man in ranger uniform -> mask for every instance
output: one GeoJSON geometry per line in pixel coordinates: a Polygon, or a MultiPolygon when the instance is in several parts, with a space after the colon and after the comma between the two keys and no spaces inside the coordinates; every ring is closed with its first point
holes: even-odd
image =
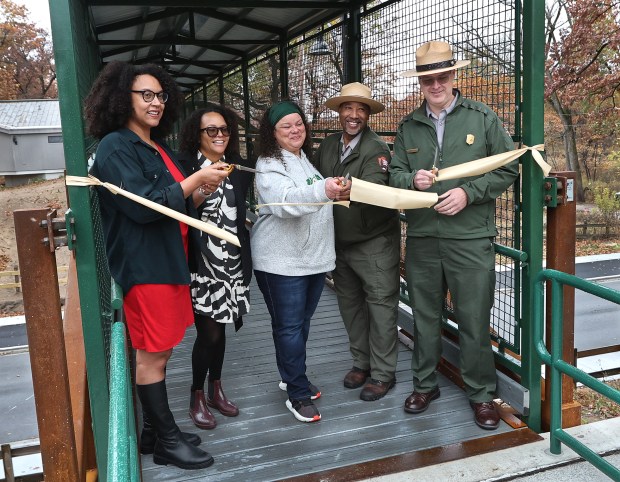
{"type": "MultiPolygon", "coordinates": [[[[398,347],[397,326],[397,311],[399,295],[399,248],[400,234],[398,211],[361,203],[352,202],[349,208],[334,205],[334,215],[336,246],[336,266],[333,276],[339,307],[349,338],[353,366],[344,379],[344,387],[352,389],[364,386],[360,393],[361,400],[372,401],[382,398],[394,386],[398,347]]],[[[387,144],[367,126],[369,115],[384,111],[384,105],[372,99],[370,89],[361,83],[355,82],[343,86],[339,95],[327,100],[325,106],[338,113],[343,132],[332,135],[323,140],[314,158],[315,164],[322,175],[327,177],[340,176],[360,179],[382,185],[388,185],[388,169],[391,155],[387,144]]]]}
{"type": "Polygon", "coordinates": [[[410,302],[414,311],[414,350],[412,360],[414,392],[406,399],[404,409],[410,413],[421,413],[440,395],[436,371],[441,355],[441,325],[444,300],[449,289],[459,329],[460,369],[466,392],[473,410],[476,424],[491,431],[499,426],[499,416],[493,402],[496,385],[494,359],[489,336],[490,312],[494,301],[495,271],[493,240],[497,233],[494,221],[495,201],[516,179],[518,172],[518,161],[484,174],[453,180],[434,182],[437,170],[512,150],[515,146],[496,115],[487,105],[464,98],[454,86],[455,69],[467,66],[469,61],[454,61],[451,46],[442,40],[424,43],[416,52],[416,68],[402,75],[419,77],[420,87],[425,99],[421,106],[402,120],[398,127],[390,173],[390,184],[395,187],[437,193],[440,199],[434,207],[406,211],[407,221],[406,268],[410,302]]]}

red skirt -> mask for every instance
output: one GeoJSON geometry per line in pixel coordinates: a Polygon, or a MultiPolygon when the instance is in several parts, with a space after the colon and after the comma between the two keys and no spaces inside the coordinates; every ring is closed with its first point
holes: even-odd
{"type": "Polygon", "coordinates": [[[194,318],[190,294],[189,285],[141,284],[133,286],[125,296],[123,303],[126,323],[128,328],[132,345],[135,349],[144,350],[148,352],[161,352],[169,350],[179,344],[184,336],[186,328],[194,323],[194,318]]]}

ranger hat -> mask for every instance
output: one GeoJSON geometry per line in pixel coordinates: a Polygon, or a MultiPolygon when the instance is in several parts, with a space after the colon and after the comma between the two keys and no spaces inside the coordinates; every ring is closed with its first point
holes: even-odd
{"type": "Polygon", "coordinates": [[[358,82],[354,82],[342,86],[340,95],[332,97],[325,102],[325,106],[334,111],[338,112],[340,105],[345,102],[359,102],[368,105],[370,109],[370,114],[378,113],[384,110],[384,105],[376,100],[372,99],[370,88],[358,82]]]}
{"type": "Polygon", "coordinates": [[[447,42],[441,41],[431,41],[421,45],[416,51],[416,68],[406,71],[401,74],[402,77],[414,77],[434,74],[452,70],[470,65],[470,60],[455,60],[451,46],[447,42]]]}

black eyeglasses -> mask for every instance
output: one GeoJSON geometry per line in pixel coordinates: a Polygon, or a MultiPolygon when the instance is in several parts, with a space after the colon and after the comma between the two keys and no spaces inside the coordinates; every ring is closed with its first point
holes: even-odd
{"type": "Polygon", "coordinates": [[[164,92],[160,92],[156,93],[150,90],[130,90],[134,93],[138,93],[142,94],[142,97],[145,102],[149,103],[153,101],[155,97],[162,103],[166,103],[169,97],[168,93],[164,92]]]}
{"type": "Polygon", "coordinates": [[[213,138],[217,137],[219,131],[223,136],[228,137],[231,135],[231,129],[227,126],[222,127],[208,126],[209,127],[199,129],[202,132],[206,132],[209,137],[213,138]]]}

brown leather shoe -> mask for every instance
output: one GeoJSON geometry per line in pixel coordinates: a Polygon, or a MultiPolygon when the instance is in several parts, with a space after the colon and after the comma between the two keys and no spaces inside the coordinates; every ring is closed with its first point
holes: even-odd
{"type": "Polygon", "coordinates": [[[207,405],[220,411],[222,415],[230,417],[236,417],[239,413],[239,409],[234,403],[227,399],[222,389],[221,384],[221,380],[215,380],[211,383],[213,383],[214,393],[213,398],[207,398],[207,405]]]}
{"type": "Polygon", "coordinates": [[[480,427],[486,430],[493,430],[498,429],[500,417],[495,405],[492,401],[490,402],[475,403],[471,402],[469,403],[474,411],[474,419],[476,424],[480,427]]]}
{"type": "Polygon", "coordinates": [[[367,401],[373,401],[378,400],[384,397],[387,393],[395,384],[395,378],[388,382],[384,382],[371,378],[366,384],[360,393],[360,399],[367,401]]]}
{"type": "Polygon", "coordinates": [[[208,408],[206,402],[203,390],[192,390],[191,393],[189,415],[193,422],[198,428],[210,430],[216,427],[217,423],[213,415],[208,408]]]}
{"type": "Polygon", "coordinates": [[[366,381],[366,380],[370,375],[370,370],[364,370],[353,366],[351,370],[348,372],[344,378],[344,387],[346,388],[353,389],[361,387],[366,381]]]}
{"type": "Polygon", "coordinates": [[[428,393],[421,393],[414,390],[410,396],[405,400],[404,410],[409,413],[419,413],[423,412],[428,409],[431,401],[437,399],[440,395],[440,391],[438,387],[436,387],[428,393]]]}

